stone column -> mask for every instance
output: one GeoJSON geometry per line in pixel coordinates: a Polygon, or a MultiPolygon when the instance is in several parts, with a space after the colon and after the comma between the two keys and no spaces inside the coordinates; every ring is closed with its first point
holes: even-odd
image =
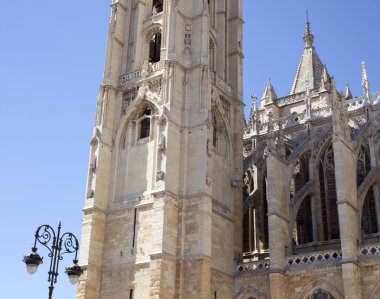
{"type": "Polygon", "coordinates": [[[340,232],[342,255],[342,268],[345,297],[347,299],[361,299],[361,286],[360,273],[356,264],[358,253],[358,245],[360,237],[360,225],[357,200],[357,191],[355,178],[356,166],[354,153],[350,146],[341,138],[335,135],[333,141],[337,198],[340,232]]]}
{"type": "Polygon", "coordinates": [[[286,298],[287,291],[286,282],[286,277],[283,273],[286,265],[286,254],[288,243],[288,235],[289,237],[288,226],[289,221],[288,218],[289,213],[288,206],[288,198],[290,190],[288,182],[288,169],[286,164],[275,155],[269,152],[267,159],[267,187],[268,209],[269,240],[270,262],[271,275],[269,275],[270,281],[270,286],[271,298],[275,299],[280,298],[286,298]]]}

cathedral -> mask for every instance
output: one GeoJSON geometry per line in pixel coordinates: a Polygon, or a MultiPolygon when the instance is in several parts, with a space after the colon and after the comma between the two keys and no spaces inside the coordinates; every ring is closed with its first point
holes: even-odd
{"type": "Polygon", "coordinates": [[[307,22],[303,40],[304,48],[289,95],[278,97],[269,79],[260,100],[253,96],[249,119],[245,121],[243,99],[242,0],[113,0],[107,43],[105,68],[96,108],[96,118],[90,146],[89,167],[82,233],[80,263],[84,273],[79,280],[77,299],[363,299],[380,299],[380,138],[380,93],[371,93],[366,67],[362,65],[362,97],[353,97],[348,85],[345,91],[338,91],[333,77],[318,56],[309,22],[307,22]]]}

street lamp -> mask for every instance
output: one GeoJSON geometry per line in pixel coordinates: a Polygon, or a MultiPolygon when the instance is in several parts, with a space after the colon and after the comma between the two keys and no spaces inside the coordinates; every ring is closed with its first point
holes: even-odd
{"type": "Polygon", "coordinates": [[[37,241],[49,250],[48,257],[50,257],[50,268],[48,274],[48,282],[50,282],[49,291],[49,299],[51,299],[54,287],[54,285],[57,281],[59,262],[63,259],[63,255],[67,253],[75,253],[75,257],[73,261],[73,265],[67,268],[65,272],[68,275],[70,284],[76,284],[79,279],[79,276],[84,272],[78,264],[77,256],[79,248],[79,243],[76,237],[71,233],[64,233],[61,237],[61,222],[58,226],[57,234],[51,226],[47,225],[43,225],[37,228],[35,235],[35,240],[34,245],[32,248],[32,252],[28,255],[24,256],[23,261],[26,265],[27,271],[30,275],[37,271],[39,265],[43,263],[43,258],[37,252],[37,241]]]}

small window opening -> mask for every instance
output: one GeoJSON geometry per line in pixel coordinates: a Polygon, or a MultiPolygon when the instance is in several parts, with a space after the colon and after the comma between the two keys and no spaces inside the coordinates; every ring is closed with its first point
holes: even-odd
{"type": "Polygon", "coordinates": [[[133,289],[130,289],[129,299],[133,299],[133,289]]]}
{"type": "Polygon", "coordinates": [[[154,15],[162,12],[163,10],[163,0],[153,0],[152,11],[152,15],[154,15]]]}
{"type": "Polygon", "coordinates": [[[215,44],[213,40],[211,39],[210,38],[209,49],[209,66],[211,71],[215,71],[215,44]]]}
{"type": "Polygon", "coordinates": [[[217,145],[217,128],[216,119],[214,116],[213,125],[213,146],[216,147],[217,145]]]}
{"type": "Polygon", "coordinates": [[[144,113],[145,118],[141,120],[140,135],[140,139],[145,138],[150,136],[150,119],[151,111],[150,109],[146,109],[144,113]]]}
{"type": "Polygon", "coordinates": [[[150,42],[149,61],[151,63],[155,63],[160,61],[161,40],[161,33],[156,33],[152,38],[150,42]]]}

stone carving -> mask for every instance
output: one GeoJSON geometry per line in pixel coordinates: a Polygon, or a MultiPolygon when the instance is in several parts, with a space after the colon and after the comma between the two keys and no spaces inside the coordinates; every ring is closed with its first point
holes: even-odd
{"type": "Polygon", "coordinates": [[[287,262],[287,267],[290,268],[296,267],[300,266],[303,267],[306,265],[318,265],[332,263],[340,262],[342,259],[342,252],[339,250],[333,250],[335,251],[330,251],[316,252],[308,254],[299,255],[293,256],[288,257],[287,262]]]}
{"type": "Polygon", "coordinates": [[[124,115],[125,114],[127,109],[136,97],[138,93],[139,88],[137,87],[133,87],[123,92],[122,97],[122,115],[124,115]]]}
{"type": "Polygon", "coordinates": [[[146,58],[144,58],[141,74],[142,78],[147,78],[150,74],[150,65],[149,60],[146,56],[146,58]]]}
{"type": "Polygon", "coordinates": [[[212,185],[212,177],[209,175],[207,175],[206,178],[206,182],[207,186],[211,187],[212,185]]]}
{"type": "Polygon", "coordinates": [[[152,92],[159,96],[161,95],[162,85],[162,79],[157,80],[151,81],[148,82],[148,86],[151,92],[152,92]]]}
{"type": "Polygon", "coordinates": [[[190,54],[191,52],[191,35],[190,31],[188,31],[185,33],[184,42],[184,46],[185,44],[184,50],[184,54],[190,54]]]}

